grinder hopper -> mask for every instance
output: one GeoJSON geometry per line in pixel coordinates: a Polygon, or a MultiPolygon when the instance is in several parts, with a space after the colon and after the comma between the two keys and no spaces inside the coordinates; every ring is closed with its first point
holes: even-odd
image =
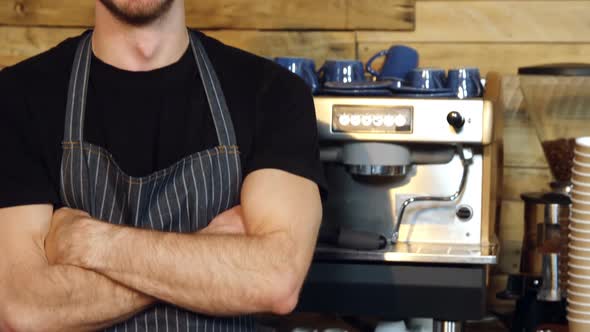
{"type": "Polygon", "coordinates": [[[590,64],[560,64],[519,68],[519,74],[521,89],[525,99],[527,111],[533,123],[540,141],[554,180],[567,185],[571,182],[571,170],[573,162],[575,142],[575,137],[586,136],[590,135],[590,64]]]}

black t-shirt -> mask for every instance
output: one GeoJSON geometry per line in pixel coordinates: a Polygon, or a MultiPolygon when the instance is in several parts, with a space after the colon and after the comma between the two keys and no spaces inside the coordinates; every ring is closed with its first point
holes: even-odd
{"type": "MultiPolygon", "coordinates": [[[[177,62],[165,67],[145,72],[132,72],[119,69],[105,63],[93,56],[91,66],[86,107],[84,140],[107,149],[126,173],[132,176],[145,176],[170,165],[188,155],[214,147],[218,142],[206,96],[191,50],[187,48],[186,52],[177,62]]],[[[316,121],[312,96],[306,84],[295,75],[268,60],[225,45],[213,39],[201,34],[203,44],[219,78],[236,133],[244,176],[257,169],[270,168],[279,169],[310,179],[324,188],[323,173],[318,151],[316,121]]],[[[0,207],[45,203],[63,206],[59,194],[61,152],[68,85],[74,55],[80,36],[66,40],[53,49],[0,72],[0,207]]]]}

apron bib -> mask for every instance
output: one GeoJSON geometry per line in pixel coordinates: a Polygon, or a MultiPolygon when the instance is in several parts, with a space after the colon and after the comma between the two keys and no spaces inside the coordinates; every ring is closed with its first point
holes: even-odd
{"type": "MultiPolygon", "coordinates": [[[[219,143],[216,147],[187,156],[169,167],[144,177],[133,177],[128,175],[119,167],[110,153],[103,148],[84,141],[84,119],[86,98],[92,52],[91,47],[92,32],[86,33],[79,42],[74,61],[69,85],[62,154],[60,193],[64,206],[88,212],[92,217],[109,223],[168,232],[194,232],[206,227],[213,218],[222,212],[238,204],[242,178],[239,154],[232,122],[222,90],[214,70],[197,34],[189,30],[190,44],[205,90],[219,143]]],[[[254,331],[254,320],[249,316],[216,318],[190,312],[169,304],[160,303],[127,321],[107,329],[107,331],[254,331]]]]}

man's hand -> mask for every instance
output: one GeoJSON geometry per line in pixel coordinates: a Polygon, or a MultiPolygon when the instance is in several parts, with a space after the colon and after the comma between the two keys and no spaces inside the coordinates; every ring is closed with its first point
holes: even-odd
{"type": "Polygon", "coordinates": [[[238,205],[222,213],[213,219],[208,226],[200,231],[199,234],[232,235],[245,235],[246,231],[244,223],[242,209],[240,205],[238,205]]]}
{"type": "Polygon", "coordinates": [[[74,265],[80,256],[75,253],[90,239],[83,239],[78,236],[84,228],[91,227],[90,223],[92,222],[91,218],[88,213],[83,211],[64,207],[55,211],[52,217],[50,229],[45,239],[45,252],[49,264],[53,265],[58,264],[67,265],[69,264],[74,265]]]}

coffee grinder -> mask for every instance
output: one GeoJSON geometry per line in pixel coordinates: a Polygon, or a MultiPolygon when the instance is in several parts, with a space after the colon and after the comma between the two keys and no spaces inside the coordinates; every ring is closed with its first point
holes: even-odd
{"type": "Polygon", "coordinates": [[[564,64],[519,68],[520,83],[526,104],[526,108],[538,135],[554,181],[548,185],[551,189],[546,192],[534,193],[525,193],[521,195],[525,205],[525,230],[519,275],[510,275],[506,291],[499,294],[501,298],[518,299],[512,331],[536,331],[536,327],[545,323],[566,324],[567,250],[571,183],[571,171],[576,137],[587,135],[590,131],[590,65],[572,64],[564,64]]]}

